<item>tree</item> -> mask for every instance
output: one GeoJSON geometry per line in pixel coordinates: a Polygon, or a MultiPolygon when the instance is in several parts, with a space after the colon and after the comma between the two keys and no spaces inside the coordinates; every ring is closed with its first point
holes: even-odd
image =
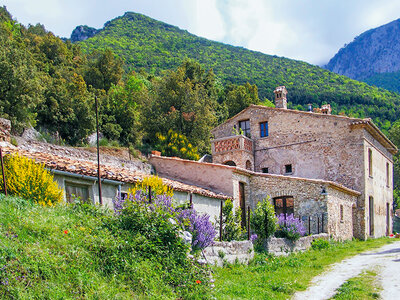
{"type": "Polygon", "coordinates": [[[197,146],[201,154],[210,150],[210,131],[216,124],[216,118],[215,109],[217,105],[216,96],[213,90],[213,79],[212,71],[205,72],[197,62],[189,61],[183,64],[175,71],[168,71],[161,79],[153,81],[153,87],[149,103],[144,106],[144,112],[143,125],[147,135],[146,137],[148,142],[155,141],[157,132],[165,136],[170,129],[176,132],[182,134],[188,138],[189,142],[197,146]]]}
{"type": "Polygon", "coordinates": [[[148,97],[148,90],[146,86],[146,79],[138,74],[132,73],[125,81],[117,85],[112,85],[108,93],[107,97],[104,98],[100,107],[101,123],[101,129],[107,138],[114,140],[118,140],[124,145],[132,144],[136,146],[140,144],[142,136],[142,130],[140,121],[141,117],[141,110],[143,105],[148,97]]]}
{"type": "Polygon", "coordinates": [[[44,75],[37,70],[34,58],[29,51],[27,51],[24,43],[18,36],[14,36],[12,31],[3,24],[0,24],[0,45],[1,49],[0,54],[0,115],[11,120],[14,131],[21,132],[24,127],[31,125],[35,125],[36,119],[36,108],[38,104],[42,102],[43,98],[42,91],[43,89],[41,77],[44,75]]]}
{"type": "Polygon", "coordinates": [[[89,57],[90,61],[87,69],[84,76],[85,80],[87,84],[92,86],[97,89],[103,89],[107,91],[111,88],[112,84],[116,85],[121,79],[123,72],[122,64],[122,60],[114,55],[111,50],[108,49],[104,52],[96,52],[92,53],[89,57]]]}
{"type": "Polygon", "coordinates": [[[258,96],[258,90],[256,85],[251,85],[247,83],[243,85],[238,85],[232,84],[228,85],[225,90],[224,100],[223,101],[228,109],[228,117],[231,117],[235,115],[252,104],[260,104],[260,100],[258,96]]]}

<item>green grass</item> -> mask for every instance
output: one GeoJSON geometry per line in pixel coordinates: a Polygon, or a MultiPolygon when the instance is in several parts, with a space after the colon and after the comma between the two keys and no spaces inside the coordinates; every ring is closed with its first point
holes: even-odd
{"type": "Polygon", "coordinates": [[[210,292],[206,279],[207,274],[200,277],[202,270],[198,270],[199,278],[190,263],[173,261],[172,255],[162,255],[153,247],[158,241],[146,240],[143,235],[126,232],[116,226],[110,226],[116,218],[108,211],[88,205],[60,205],[53,208],[39,206],[18,198],[0,196],[0,299],[150,299],[209,298],[210,292]],[[197,284],[196,279],[200,279],[203,283],[197,284]],[[143,247],[148,247],[148,254],[143,247]]]}
{"type": "Polygon", "coordinates": [[[382,289],[377,285],[376,280],[377,273],[373,271],[366,271],[356,277],[350,279],[343,284],[338,290],[338,293],[331,299],[344,300],[357,300],[380,299],[379,292],[382,289]]]}
{"type": "Polygon", "coordinates": [[[285,257],[277,257],[265,254],[256,254],[255,258],[248,266],[239,264],[229,265],[222,268],[216,267],[214,269],[215,286],[217,299],[288,299],[297,291],[305,290],[312,278],[321,273],[331,264],[340,261],[345,258],[367,250],[382,246],[391,242],[389,238],[380,238],[380,239],[361,241],[351,241],[343,243],[332,243],[328,248],[319,250],[311,250],[301,253],[295,253],[285,257]]]}

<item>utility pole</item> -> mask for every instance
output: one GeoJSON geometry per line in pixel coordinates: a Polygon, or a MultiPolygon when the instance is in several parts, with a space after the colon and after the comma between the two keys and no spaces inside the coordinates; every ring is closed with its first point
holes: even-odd
{"type": "Polygon", "coordinates": [[[0,151],[1,165],[3,180],[3,186],[5,195],[7,196],[7,187],[5,173],[3,158],[2,147],[0,147],[0,151]]]}
{"type": "Polygon", "coordinates": [[[97,153],[98,171],[98,184],[99,200],[99,204],[102,205],[103,205],[102,198],[101,177],[100,163],[99,146],[99,133],[98,114],[98,103],[97,96],[95,96],[95,103],[96,117],[96,121],[97,139],[97,153]]]}

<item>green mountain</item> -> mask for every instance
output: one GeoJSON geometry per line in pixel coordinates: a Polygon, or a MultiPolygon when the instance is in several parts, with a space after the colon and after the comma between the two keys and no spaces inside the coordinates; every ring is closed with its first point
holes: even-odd
{"type": "Polygon", "coordinates": [[[325,67],[329,70],[339,74],[344,75],[357,80],[361,80],[369,84],[378,86],[390,90],[400,92],[400,18],[387,24],[381,26],[377,28],[371,29],[359,35],[350,43],[344,46],[329,62],[325,67]]]}
{"type": "Polygon", "coordinates": [[[372,117],[381,126],[386,127],[382,120],[394,121],[400,113],[400,98],[398,94],[374,87],[336,74],[319,67],[300,61],[265,54],[201,38],[177,27],[166,24],[137,13],[127,12],[122,17],[118,17],[110,21],[92,37],[79,43],[83,50],[87,52],[97,49],[111,49],[125,60],[127,71],[144,69],[156,75],[165,70],[175,68],[187,58],[198,60],[205,68],[212,68],[223,84],[231,83],[242,84],[248,82],[252,84],[256,84],[261,98],[272,98],[274,87],[281,85],[285,85],[289,91],[288,100],[294,108],[305,108],[309,102],[319,106],[323,103],[331,103],[334,113],[344,112],[348,114],[360,117],[372,117]]]}

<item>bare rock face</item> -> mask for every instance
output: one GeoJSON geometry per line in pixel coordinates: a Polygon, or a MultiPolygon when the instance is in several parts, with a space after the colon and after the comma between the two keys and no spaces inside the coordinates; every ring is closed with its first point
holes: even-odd
{"type": "Polygon", "coordinates": [[[99,30],[96,29],[85,25],[79,25],[81,26],[77,26],[73,31],[71,35],[71,41],[74,42],[82,41],[94,36],[99,30]]]}
{"type": "Polygon", "coordinates": [[[400,70],[400,18],[380,27],[366,31],[357,37],[350,43],[344,46],[328,63],[325,68],[338,74],[347,76],[353,79],[363,80],[376,74],[396,72],[400,70]]]}
{"type": "Polygon", "coordinates": [[[3,141],[10,142],[10,138],[11,124],[10,120],[2,118],[0,118],[0,141],[3,141]]]}
{"type": "Polygon", "coordinates": [[[39,132],[32,127],[25,129],[22,135],[22,138],[29,141],[39,141],[41,140],[41,136],[39,132]]]}

